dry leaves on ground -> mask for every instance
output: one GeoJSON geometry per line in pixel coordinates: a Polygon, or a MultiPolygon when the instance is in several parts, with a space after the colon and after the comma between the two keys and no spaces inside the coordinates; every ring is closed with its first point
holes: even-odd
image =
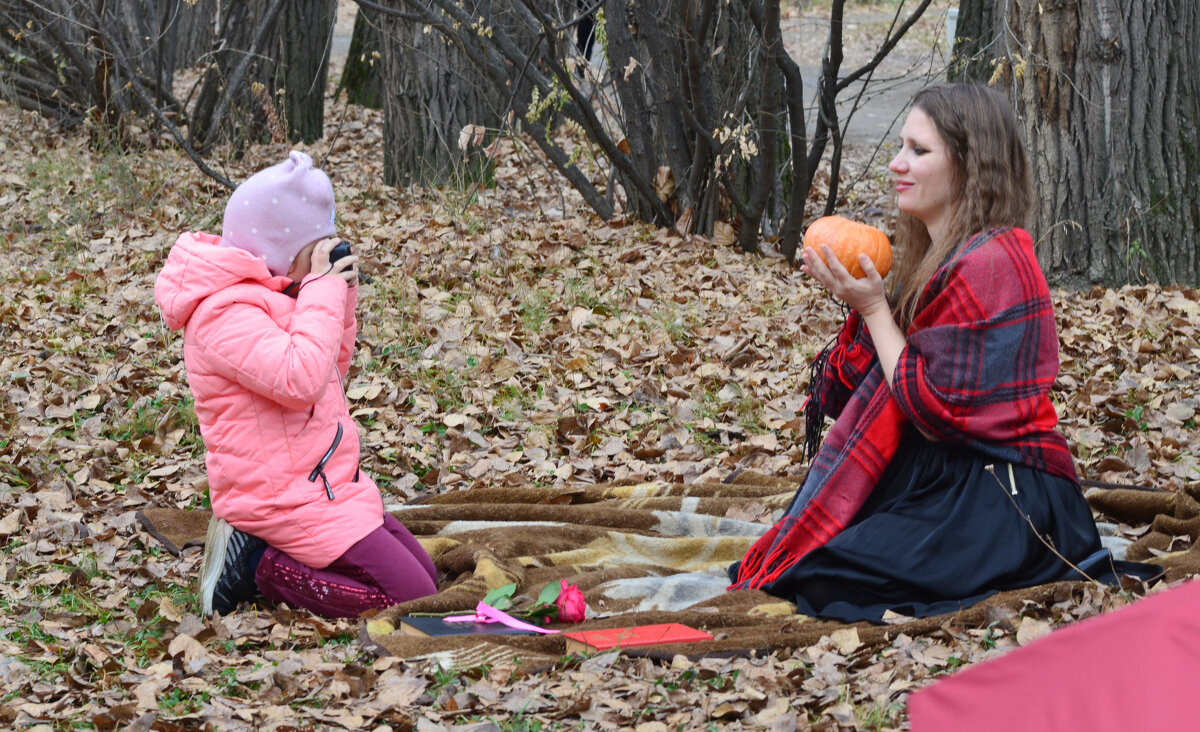
{"type": "MultiPolygon", "coordinates": [[[[179,336],[165,330],[152,300],[153,281],[176,234],[185,229],[219,230],[224,193],[168,148],[126,155],[58,134],[41,121],[0,103],[0,205],[4,206],[6,256],[0,260],[0,381],[0,573],[0,671],[3,725],[148,729],[440,728],[492,722],[507,730],[583,726],[650,730],[723,726],[765,729],[886,728],[901,724],[906,692],[940,674],[1031,640],[1054,626],[1120,604],[1121,596],[1099,591],[965,633],[947,629],[939,640],[898,638],[887,649],[863,649],[850,631],[791,656],[663,662],[607,654],[523,677],[506,668],[456,669],[369,655],[357,641],[357,623],[323,621],[284,609],[259,609],[214,622],[196,617],[197,548],[173,558],[138,528],[133,513],[142,506],[203,506],[207,498],[202,446],[182,368],[179,336]]],[[[364,463],[393,501],[487,485],[550,485],[652,476],[681,481],[723,477],[739,466],[781,475],[799,473],[800,420],[810,359],[837,328],[842,314],[832,301],[779,259],[742,256],[718,230],[716,240],[590,217],[573,194],[547,176],[520,139],[500,142],[493,187],[470,199],[451,191],[420,193],[381,186],[378,115],[351,109],[326,164],[337,183],[341,229],[363,259],[360,339],[347,393],[364,436],[364,463]]],[[[1090,479],[1173,489],[1199,478],[1200,297],[1195,290],[1146,286],[1056,294],[1064,362],[1055,397],[1082,475],[1090,479]]],[[[235,180],[282,156],[286,148],[262,146],[227,167],[235,180]]],[[[879,207],[888,197],[867,174],[849,204],[879,207]]],[[[845,165],[866,170],[866,154],[853,150],[845,165]]]]}

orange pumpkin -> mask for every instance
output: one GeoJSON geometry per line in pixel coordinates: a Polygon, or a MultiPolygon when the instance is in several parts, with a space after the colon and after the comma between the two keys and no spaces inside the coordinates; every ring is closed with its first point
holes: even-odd
{"type": "Polygon", "coordinates": [[[849,273],[856,278],[864,278],[865,274],[858,262],[858,255],[863,252],[869,256],[881,277],[886,277],[892,264],[892,252],[888,237],[878,228],[839,216],[827,216],[818,219],[809,226],[804,239],[804,248],[813,250],[821,255],[821,245],[828,245],[849,273]]]}

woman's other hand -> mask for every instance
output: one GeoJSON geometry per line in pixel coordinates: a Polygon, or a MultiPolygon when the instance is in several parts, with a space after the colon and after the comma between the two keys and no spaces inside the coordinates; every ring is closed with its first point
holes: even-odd
{"type": "Polygon", "coordinates": [[[872,314],[878,311],[890,313],[890,307],[887,301],[883,281],[869,256],[863,254],[859,254],[859,264],[866,275],[862,278],[856,278],[847,271],[828,245],[821,245],[821,252],[825,259],[810,248],[805,248],[801,254],[803,262],[801,270],[815,279],[827,288],[834,297],[846,303],[864,316],[872,314]]]}

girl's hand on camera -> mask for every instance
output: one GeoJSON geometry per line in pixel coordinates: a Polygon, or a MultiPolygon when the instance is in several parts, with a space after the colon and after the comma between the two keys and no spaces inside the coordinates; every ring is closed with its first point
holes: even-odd
{"type": "Polygon", "coordinates": [[[329,238],[319,241],[312,253],[312,273],[324,273],[340,277],[352,287],[358,284],[358,275],[356,266],[358,259],[357,255],[352,254],[341,258],[331,264],[329,258],[330,252],[340,242],[340,238],[329,238]]]}

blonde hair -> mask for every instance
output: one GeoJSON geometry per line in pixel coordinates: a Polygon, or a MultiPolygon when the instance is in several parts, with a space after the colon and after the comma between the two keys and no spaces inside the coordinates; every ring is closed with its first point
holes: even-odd
{"type": "Polygon", "coordinates": [[[1000,92],[980,84],[942,84],[922,90],[914,98],[912,106],[920,109],[930,118],[946,146],[952,169],[952,187],[960,192],[954,201],[945,238],[933,243],[923,222],[902,211],[897,220],[894,238],[899,254],[892,290],[893,311],[902,329],[908,329],[917,313],[926,284],[945,260],[972,235],[985,229],[1023,226],[1032,201],[1032,191],[1025,152],[1015,114],[1010,103],[1000,92]]]}

